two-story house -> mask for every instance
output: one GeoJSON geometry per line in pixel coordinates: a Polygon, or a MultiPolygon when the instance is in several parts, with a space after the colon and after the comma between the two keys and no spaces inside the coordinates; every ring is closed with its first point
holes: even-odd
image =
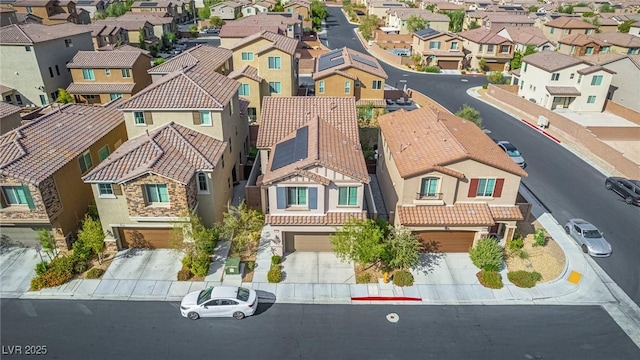
{"type": "Polygon", "coordinates": [[[374,15],[378,17],[378,19],[386,20],[389,10],[407,8],[409,8],[408,4],[395,0],[369,0],[366,5],[368,15],[374,15]]]}
{"type": "Polygon", "coordinates": [[[638,101],[638,84],[640,84],[640,55],[623,55],[612,53],[603,53],[596,55],[584,56],[581,59],[604,67],[616,73],[612,78],[607,97],[607,99],[623,106],[634,110],[640,112],[640,101],[638,101]]]}
{"type": "Polygon", "coordinates": [[[24,104],[22,97],[18,94],[17,94],[16,90],[10,87],[0,84],[0,91],[1,99],[0,101],[3,101],[7,103],[19,106],[23,106],[24,104]]]}
{"type": "Polygon", "coordinates": [[[522,219],[522,214],[515,204],[521,177],[527,176],[526,172],[517,165],[475,124],[451,114],[425,107],[411,111],[400,110],[377,117],[380,127],[377,176],[391,223],[409,228],[419,236],[425,251],[454,252],[467,252],[476,240],[493,234],[500,239],[512,239],[516,226],[516,221],[522,219]]]}
{"type": "Polygon", "coordinates": [[[156,36],[154,26],[145,19],[130,19],[122,20],[119,18],[107,18],[107,19],[95,21],[94,24],[96,25],[118,27],[124,29],[127,33],[126,37],[129,39],[129,43],[136,46],[140,47],[140,39],[148,46],[160,42],[160,38],[156,36]],[[142,40],[140,35],[144,38],[142,40]]]}
{"type": "Polygon", "coordinates": [[[136,1],[132,3],[131,8],[131,13],[152,13],[159,14],[159,16],[164,16],[164,14],[168,14],[172,18],[178,18],[178,2],[167,0],[158,0],[156,1],[136,1]]]}
{"type": "Polygon", "coordinates": [[[593,55],[602,52],[607,52],[609,44],[596,38],[591,35],[581,34],[572,34],[561,38],[558,42],[557,52],[564,54],[574,56],[593,55]]]}
{"type": "Polygon", "coordinates": [[[186,68],[170,73],[124,102],[121,106],[129,139],[121,148],[82,179],[91,184],[103,229],[107,235],[105,242],[119,248],[138,247],[166,248],[170,246],[174,226],[187,220],[190,214],[197,214],[208,227],[221,220],[233,193],[233,186],[240,177],[239,171],[245,162],[248,151],[248,125],[245,105],[238,96],[239,83],[199,63],[186,68]]]}
{"type": "Polygon", "coordinates": [[[263,32],[246,37],[232,47],[234,71],[228,76],[240,81],[239,95],[249,101],[249,116],[251,120],[260,119],[261,100],[265,96],[295,96],[298,86],[298,59],[295,52],[300,41],[278,34],[263,30],[263,32]]]}
{"type": "Polygon", "coordinates": [[[519,51],[523,53],[529,46],[533,46],[538,51],[551,50],[555,49],[556,45],[544,37],[542,30],[536,27],[504,27],[497,32],[497,34],[513,42],[515,47],[515,51],[519,51]]]}
{"type": "Polygon", "coordinates": [[[38,243],[37,229],[43,228],[53,232],[58,248],[67,250],[87,210],[89,204],[93,202],[91,187],[82,181],[81,177],[97,165],[127,139],[122,113],[116,109],[117,104],[98,106],[75,104],[62,105],[55,111],[36,119],[0,137],[0,224],[3,236],[13,243],[32,246],[38,243]]]}
{"type": "Polygon", "coordinates": [[[365,190],[370,182],[359,141],[355,100],[351,97],[266,97],[263,103],[262,120],[258,134],[257,146],[260,150],[262,173],[262,194],[265,223],[271,226],[275,235],[270,246],[274,254],[282,255],[294,251],[333,251],[329,235],[351,218],[363,219],[367,216],[364,204],[365,190]]]}
{"type": "Polygon", "coordinates": [[[457,70],[462,69],[462,62],[465,56],[460,39],[452,33],[440,31],[428,28],[414,32],[412,40],[412,53],[419,54],[422,58],[422,63],[428,66],[437,66],[443,69],[450,69],[457,70]]]}
{"type": "Polygon", "coordinates": [[[91,33],[94,47],[96,49],[102,48],[106,46],[116,46],[119,44],[127,44],[129,40],[128,36],[129,34],[127,30],[121,27],[112,25],[102,24],[90,24],[85,26],[91,29],[91,33]]]}
{"type": "Polygon", "coordinates": [[[86,11],[91,19],[94,19],[96,13],[99,12],[105,11],[107,7],[110,3],[110,1],[100,0],[77,0],[77,8],[86,11]]]}
{"type": "Polygon", "coordinates": [[[16,14],[16,10],[9,8],[4,7],[0,7],[0,27],[18,23],[18,18],[16,14]]]}
{"type": "Polygon", "coordinates": [[[535,19],[530,18],[528,15],[516,15],[504,12],[490,12],[485,14],[482,18],[482,27],[489,30],[493,32],[497,32],[501,29],[507,26],[512,27],[533,27],[535,24],[535,19]]]}
{"type": "Polygon", "coordinates": [[[244,17],[234,21],[229,21],[224,24],[220,31],[220,46],[226,48],[230,48],[245,37],[266,31],[287,36],[288,37],[299,40],[302,38],[302,19],[299,14],[281,13],[264,13],[260,12],[254,16],[244,17]]]}
{"type": "Polygon", "coordinates": [[[22,109],[18,106],[14,105],[10,102],[0,101],[0,134],[4,134],[20,126],[22,119],[20,113],[22,109]]]}
{"type": "Polygon", "coordinates": [[[311,7],[311,2],[307,0],[291,0],[283,6],[284,8],[284,12],[289,13],[298,13],[303,19],[307,19],[311,17],[311,12],[310,5],[311,7]]]}
{"type": "Polygon", "coordinates": [[[606,33],[597,33],[590,35],[594,38],[606,43],[607,51],[608,52],[625,55],[640,55],[640,38],[627,33],[613,32],[608,32],[606,33]]]}
{"type": "Polygon", "coordinates": [[[44,25],[58,24],[68,22],[78,24],[87,24],[91,22],[90,14],[84,10],[78,11],[76,7],[76,2],[71,0],[18,0],[10,4],[18,13],[23,13],[32,14],[41,18],[44,25]]]}
{"type": "Polygon", "coordinates": [[[464,68],[480,69],[482,64],[482,60],[484,60],[484,70],[489,71],[506,71],[509,69],[510,61],[513,58],[515,45],[512,41],[486,29],[480,28],[457,33],[457,35],[462,41],[462,46],[465,53],[464,68]]]}
{"type": "Polygon", "coordinates": [[[412,17],[416,17],[427,21],[427,27],[439,31],[444,32],[448,31],[449,23],[450,21],[448,16],[439,13],[435,13],[425,9],[413,8],[394,8],[388,10],[387,13],[386,26],[395,29],[392,31],[402,34],[409,34],[410,32],[407,26],[407,20],[412,17]]]}
{"type": "Polygon", "coordinates": [[[240,17],[242,13],[243,6],[247,5],[247,2],[233,1],[223,1],[210,6],[210,12],[212,17],[216,16],[224,20],[234,20],[240,17]]]}
{"type": "Polygon", "coordinates": [[[120,98],[128,98],[140,91],[151,83],[151,77],[147,72],[151,67],[152,57],[141,51],[115,51],[79,51],[67,65],[71,72],[73,82],[66,90],[74,96],[77,103],[101,104],[120,98]]]}
{"type": "Polygon", "coordinates": [[[188,68],[198,64],[222,75],[227,75],[233,67],[233,52],[227,49],[201,44],[187,50],[163,63],[148,70],[148,72],[151,76],[154,83],[159,81],[164,76],[176,71],[188,68]]]}
{"type": "Polygon", "coordinates": [[[160,16],[160,13],[146,12],[128,12],[115,19],[122,21],[145,21],[152,25],[153,29],[153,35],[160,39],[164,36],[166,36],[170,33],[177,33],[177,21],[174,17],[168,16],[160,16]]]}
{"type": "Polygon", "coordinates": [[[0,28],[0,78],[3,85],[13,88],[20,97],[22,104],[26,106],[44,106],[54,101],[57,97],[59,88],[66,88],[72,81],[71,75],[66,69],[66,65],[78,51],[93,51],[93,47],[90,29],[84,26],[67,23],[56,25],[24,24],[7,26],[0,28]]]}
{"type": "Polygon", "coordinates": [[[241,12],[243,17],[246,16],[252,16],[262,12],[266,12],[265,13],[269,11],[272,5],[268,3],[249,3],[251,4],[246,4],[242,6],[241,12]]]}
{"type": "Polygon", "coordinates": [[[544,24],[543,31],[546,38],[554,42],[558,42],[563,37],[573,34],[584,34],[589,35],[596,32],[597,27],[594,25],[573,17],[559,17],[544,24]]]}
{"type": "Polygon", "coordinates": [[[358,106],[371,104],[375,107],[385,107],[384,93],[385,83],[388,76],[376,58],[345,47],[319,55],[316,59],[312,77],[315,84],[315,95],[319,97],[326,96],[354,96],[358,106]]]}
{"type": "Polygon", "coordinates": [[[512,84],[519,86],[518,95],[551,110],[558,108],[566,108],[576,111],[602,112],[613,76],[615,72],[599,65],[595,65],[579,58],[553,51],[544,51],[529,55],[523,58],[520,73],[512,78],[512,84]]]}

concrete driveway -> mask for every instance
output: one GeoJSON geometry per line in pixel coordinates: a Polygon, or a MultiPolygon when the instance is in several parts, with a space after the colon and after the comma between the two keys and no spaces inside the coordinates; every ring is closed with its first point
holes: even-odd
{"type": "Polygon", "coordinates": [[[181,261],[183,253],[176,250],[166,249],[157,249],[153,250],[141,249],[128,249],[118,253],[101,279],[106,280],[176,280],[177,272],[182,268],[181,261]]]}
{"type": "Polygon", "coordinates": [[[35,275],[35,267],[37,263],[41,262],[41,258],[33,248],[5,247],[0,248],[0,291],[3,297],[12,297],[13,292],[17,297],[29,289],[31,280],[35,275]]]}
{"type": "Polygon", "coordinates": [[[479,269],[473,265],[469,256],[467,253],[440,253],[438,254],[423,254],[420,259],[420,264],[417,268],[410,270],[414,277],[414,283],[419,284],[434,284],[438,285],[453,284],[475,284],[479,283],[476,276],[479,269]]]}
{"type": "Polygon", "coordinates": [[[328,283],[335,284],[355,284],[355,279],[354,264],[351,262],[342,262],[336,257],[334,253],[322,252],[294,252],[286,255],[282,260],[283,278],[282,283],[294,283],[319,284],[328,283]]]}

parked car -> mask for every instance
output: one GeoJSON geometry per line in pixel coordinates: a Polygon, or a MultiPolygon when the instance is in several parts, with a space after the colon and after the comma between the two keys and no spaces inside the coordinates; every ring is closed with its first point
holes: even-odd
{"type": "Polygon", "coordinates": [[[356,15],[361,16],[365,15],[365,12],[361,10],[355,10],[356,15]]]}
{"type": "Polygon", "coordinates": [[[182,299],[180,309],[182,316],[195,320],[201,317],[232,317],[239,320],[254,314],[258,305],[258,299],[255,291],[241,287],[229,286],[217,286],[213,287],[209,287],[203,290],[194,292],[188,294],[182,299]]]}
{"type": "Polygon", "coordinates": [[[632,204],[640,206],[640,180],[634,180],[618,177],[608,177],[605,181],[605,188],[613,191],[617,193],[624,198],[627,204],[632,204]]]}
{"type": "Polygon", "coordinates": [[[500,148],[517,164],[522,168],[526,168],[526,163],[522,155],[517,149],[514,145],[507,141],[498,141],[497,143],[500,148]]]}
{"type": "Polygon", "coordinates": [[[219,35],[220,31],[220,28],[209,28],[204,31],[208,34],[216,35],[219,35]]]}
{"type": "Polygon", "coordinates": [[[585,220],[576,218],[577,219],[571,219],[565,224],[564,228],[565,232],[573,237],[581,247],[584,253],[586,253],[594,257],[607,257],[611,255],[612,251],[611,245],[607,242],[602,233],[593,225],[585,220]]]}

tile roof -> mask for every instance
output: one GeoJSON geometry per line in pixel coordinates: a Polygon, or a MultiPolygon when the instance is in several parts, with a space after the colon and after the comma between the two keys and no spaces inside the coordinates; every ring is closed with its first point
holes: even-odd
{"type": "Polygon", "coordinates": [[[334,52],[330,52],[319,55],[316,59],[314,67],[313,80],[320,79],[335,73],[339,71],[346,72],[347,69],[353,68],[361,70],[384,79],[388,78],[386,73],[376,58],[366,54],[361,53],[351,49],[344,47],[337,56],[334,52]],[[325,68],[321,68],[321,64],[325,61],[337,62],[335,63],[339,65],[330,65],[330,67],[325,68]],[[342,63],[337,63],[338,59],[342,59],[342,63]],[[360,62],[359,59],[365,60],[360,62]]]}
{"type": "Polygon", "coordinates": [[[142,28],[147,24],[152,25],[146,20],[134,19],[126,20],[122,20],[118,18],[109,18],[95,21],[93,24],[98,25],[114,26],[123,28],[129,31],[137,31],[142,28]]]}
{"type": "Polygon", "coordinates": [[[268,49],[275,48],[280,50],[290,55],[294,54],[299,43],[297,39],[290,38],[286,36],[275,33],[268,31],[262,31],[262,32],[251,35],[244,38],[232,46],[230,50],[236,50],[242,47],[259,39],[265,39],[271,41],[273,44],[257,51],[259,53],[263,52],[268,49]]]}
{"type": "Polygon", "coordinates": [[[235,70],[228,74],[228,77],[232,79],[236,79],[236,81],[239,77],[244,76],[258,82],[262,82],[263,78],[260,77],[258,73],[258,69],[255,68],[250,65],[245,65],[244,67],[238,70],[235,70]]]}
{"type": "Polygon", "coordinates": [[[82,25],[78,25],[70,23],[62,23],[64,24],[53,25],[31,24],[16,24],[4,26],[0,28],[0,44],[33,44],[77,35],[91,32],[91,30],[82,25]]]}
{"type": "Polygon", "coordinates": [[[580,69],[576,72],[580,73],[578,74],[587,75],[595,72],[602,71],[608,72],[612,74],[616,74],[616,72],[605,67],[598,65],[593,65],[588,67],[580,69]]]}
{"type": "Polygon", "coordinates": [[[92,30],[92,37],[101,36],[108,36],[116,34],[126,30],[118,26],[107,24],[86,24],[84,26],[92,30]]]}
{"type": "Polygon", "coordinates": [[[261,32],[266,30],[275,33],[283,34],[286,33],[288,25],[301,24],[302,20],[289,16],[292,14],[268,13],[262,12],[252,16],[246,16],[233,21],[227,21],[221,28],[219,36],[222,38],[243,38],[250,35],[261,32]]]}
{"type": "Polygon", "coordinates": [[[82,95],[114,93],[127,94],[131,94],[135,86],[135,83],[71,83],[66,89],[69,93],[82,95]]]}
{"type": "Polygon", "coordinates": [[[97,49],[95,50],[98,51],[134,51],[140,52],[147,55],[150,55],[150,51],[141,49],[137,47],[126,44],[120,45],[118,46],[114,44],[110,44],[97,49]]]}
{"type": "Polygon", "coordinates": [[[528,55],[523,57],[522,61],[531,65],[537,67],[546,71],[551,72],[577,65],[585,63],[585,61],[575,57],[550,50],[547,50],[528,55]]]}
{"type": "Polygon", "coordinates": [[[106,135],[124,121],[123,114],[116,109],[117,102],[104,106],[96,106],[76,104],[68,104],[60,106],[58,110],[36,119],[0,137],[0,174],[16,178],[36,185],[57,171],[71,161],[75,161],[77,157],[98,140],[106,135]]]}
{"type": "Polygon", "coordinates": [[[7,116],[12,115],[21,111],[21,107],[12,104],[1,101],[0,104],[0,118],[3,118],[7,116]]]}
{"type": "Polygon", "coordinates": [[[428,226],[490,226],[496,224],[487,203],[455,203],[457,204],[444,206],[399,206],[398,209],[399,220],[401,225],[428,226]]]}
{"type": "Polygon", "coordinates": [[[627,33],[613,32],[607,32],[605,33],[598,33],[592,34],[592,37],[600,40],[606,43],[622,47],[629,48],[640,48],[640,37],[632,35],[627,33]]]}
{"type": "Polygon", "coordinates": [[[387,9],[387,14],[395,14],[401,20],[406,20],[412,16],[417,16],[428,21],[436,22],[440,21],[445,22],[449,22],[450,20],[448,16],[444,14],[436,13],[426,9],[412,8],[394,8],[387,9]]]}
{"type": "Polygon", "coordinates": [[[545,26],[566,29],[595,29],[598,28],[594,25],[578,19],[573,17],[568,17],[562,16],[550,21],[545,24],[545,26]]]}
{"type": "Polygon", "coordinates": [[[168,74],[168,73],[195,65],[200,64],[214,70],[220,67],[227,61],[231,59],[233,54],[231,50],[219,47],[215,47],[201,44],[194,47],[163,63],[148,70],[148,74],[168,74]]]}
{"type": "Polygon", "coordinates": [[[576,88],[572,86],[546,86],[545,88],[550,95],[557,95],[564,96],[562,95],[576,96],[580,96],[581,92],[576,88]]]}
{"type": "Polygon", "coordinates": [[[157,0],[153,0],[153,2],[145,1],[138,1],[134,2],[131,6],[133,8],[149,8],[150,6],[146,4],[150,4],[149,3],[155,4],[156,5],[150,7],[154,8],[152,7],[162,8],[170,6],[175,4],[175,2],[169,1],[157,0]],[[144,6],[141,4],[145,4],[144,6]]]}
{"type": "MultiPolygon", "coordinates": [[[[307,147],[307,158],[295,159],[290,163],[274,169],[274,160],[278,156],[277,151],[290,151],[289,147],[282,150],[275,145],[272,149],[267,170],[263,178],[263,183],[268,185],[291,175],[298,174],[309,177],[321,183],[329,181],[315,176],[322,177],[309,171],[300,174],[300,170],[306,170],[321,166],[365,183],[369,183],[369,177],[363,153],[360,144],[342,133],[330,123],[321,119],[317,115],[301,127],[308,127],[307,142],[300,145],[307,147]]],[[[282,139],[278,144],[296,138],[297,129],[282,139]]]]}
{"type": "Polygon", "coordinates": [[[546,43],[549,43],[550,41],[544,37],[542,30],[536,27],[506,27],[502,30],[506,30],[509,36],[514,43],[518,44],[540,46],[546,43]]]}
{"type": "Polygon", "coordinates": [[[153,25],[157,25],[170,24],[174,22],[173,17],[167,16],[160,12],[127,12],[115,19],[122,21],[146,21],[153,25]]]}
{"type": "Polygon", "coordinates": [[[520,176],[527,176],[526,172],[517,165],[475,124],[451,114],[442,112],[437,113],[429,108],[421,108],[410,111],[400,110],[377,117],[379,126],[401,177],[407,178],[433,171],[437,171],[460,178],[467,176],[455,168],[456,163],[466,160],[472,160],[520,176]]]}
{"type": "Polygon", "coordinates": [[[86,175],[83,180],[89,183],[103,182],[114,183],[125,183],[146,174],[156,174],[186,185],[198,170],[213,170],[217,165],[227,146],[226,142],[220,141],[190,128],[172,122],[161,127],[127,141],[117,149],[107,158],[86,175]]]}
{"type": "Polygon", "coordinates": [[[457,33],[458,36],[469,41],[481,44],[500,44],[506,42],[511,42],[510,40],[503,37],[495,33],[483,28],[479,28],[477,29],[469,30],[457,33]]]}
{"type": "Polygon", "coordinates": [[[114,50],[109,52],[99,51],[79,51],[67,65],[67,68],[115,68],[131,68],[138,59],[142,56],[146,57],[150,61],[151,57],[144,54],[138,51],[118,51],[114,50]]]}
{"type": "Polygon", "coordinates": [[[263,98],[260,125],[258,133],[256,148],[270,148],[294,131],[318,115],[321,120],[327,121],[353,141],[359,144],[359,137],[356,106],[354,97],[275,97],[267,96],[263,98]]]}
{"type": "Polygon", "coordinates": [[[535,24],[535,19],[528,18],[528,15],[515,15],[510,13],[502,12],[487,12],[483,17],[484,20],[489,21],[496,24],[508,23],[509,24],[535,24]]]}
{"type": "Polygon", "coordinates": [[[214,69],[198,63],[184,70],[176,71],[164,76],[157,82],[152,84],[125,101],[121,108],[126,109],[223,109],[236,93],[240,85],[237,81],[215,72],[214,69]]]}
{"type": "Polygon", "coordinates": [[[281,215],[265,214],[265,224],[276,225],[342,225],[352,218],[363,220],[367,218],[366,211],[359,212],[329,212],[323,215],[281,215]]]}
{"type": "Polygon", "coordinates": [[[517,206],[489,206],[490,211],[492,216],[495,220],[514,220],[519,221],[525,219],[519,207],[517,206]]]}
{"type": "Polygon", "coordinates": [[[356,106],[365,106],[372,105],[375,107],[386,107],[387,105],[385,99],[361,99],[356,101],[356,106]]]}
{"type": "Polygon", "coordinates": [[[608,52],[606,53],[601,53],[590,55],[580,56],[579,58],[585,61],[592,63],[601,65],[605,65],[625,58],[629,55],[615,54],[617,53],[608,52]]]}
{"type": "Polygon", "coordinates": [[[12,88],[4,85],[0,84],[0,93],[11,92],[16,90],[12,88]]]}
{"type": "Polygon", "coordinates": [[[558,42],[562,44],[584,46],[593,43],[601,46],[605,46],[607,44],[603,41],[589,35],[583,34],[572,34],[562,37],[558,42]]]}

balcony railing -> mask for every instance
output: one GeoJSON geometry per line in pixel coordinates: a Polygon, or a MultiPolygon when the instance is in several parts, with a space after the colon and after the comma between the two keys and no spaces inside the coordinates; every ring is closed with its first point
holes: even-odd
{"type": "Polygon", "coordinates": [[[420,193],[416,193],[416,200],[441,200],[443,194],[441,193],[426,194],[420,193]]]}

